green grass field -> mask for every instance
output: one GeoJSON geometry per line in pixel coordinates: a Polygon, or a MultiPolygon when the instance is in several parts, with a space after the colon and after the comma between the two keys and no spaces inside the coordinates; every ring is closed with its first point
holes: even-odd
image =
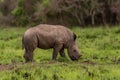
{"type": "MultiPolygon", "coordinates": [[[[80,52],[83,55],[79,61],[71,61],[68,56],[65,58],[60,57],[58,54],[57,61],[53,61],[51,60],[52,54],[52,49],[47,50],[37,49],[34,52],[34,61],[36,62],[28,63],[24,63],[25,61],[23,57],[24,51],[22,48],[21,39],[22,39],[22,35],[25,31],[28,28],[22,28],[15,27],[11,28],[7,27],[0,27],[0,80],[120,80],[120,25],[119,27],[115,27],[109,28],[108,27],[104,28],[100,27],[96,28],[81,28],[75,27],[77,28],[72,28],[72,31],[76,33],[78,37],[77,40],[80,52]]],[[[67,56],[67,51],[66,54],[67,56]]]]}

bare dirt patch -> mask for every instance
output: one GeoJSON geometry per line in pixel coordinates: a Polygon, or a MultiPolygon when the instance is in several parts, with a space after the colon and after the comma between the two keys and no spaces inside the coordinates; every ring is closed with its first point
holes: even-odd
{"type": "Polygon", "coordinates": [[[23,64],[21,63],[17,63],[15,64],[0,64],[0,72],[7,70],[12,70],[17,67],[23,64]]]}
{"type": "Polygon", "coordinates": [[[82,64],[88,64],[95,65],[96,63],[89,60],[85,60],[87,61],[83,61],[82,64]]]}
{"type": "Polygon", "coordinates": [[[0,65],[0,71],[8,70],[12,68],[11,65],[0,65]]]}

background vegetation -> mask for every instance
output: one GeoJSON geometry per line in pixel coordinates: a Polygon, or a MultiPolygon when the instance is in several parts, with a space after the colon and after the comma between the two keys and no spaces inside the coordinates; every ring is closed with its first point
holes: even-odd
{"type": "Polygon", "coordinates": [[[120,0],[0,0],[0,24],[9,25],[15,26],[15,25],[19,26],[20,25],[24,26],[29,25],[36,25],[41,23],[54,24],[60,24],[70,26],[78,26],[95,25],[108,25],[106,24],[112,25],[119,24],[120,22],[120,0]]]}
{"type": "Polygon", "coordinates": [[[58,54],[57,61],[55,62],[51,60],[52,54],[52,49],[47,50],[37,49],[34,52],[34,58],[35,62],[31,63],[24,63],[24,61],[25,61],[23,57],[24,51],[21,46],[22,46],[21,41],[22,36],[23,32],[28,28],[16,27],[11,27],[13,28],[7,27],[0,27],[0,80],[119,80],[120,78],[120,26],[119,26],[111,28],[107,27],[106,28],[102,27],[96,28],[80,28],[76,27],[71,29],[77,34],[78,37],[77,40],[80,52],[83,55],[79,61],[75,62],[70,60],[66,52],[67,57],[65,58],[60,57],[58,54]]]}

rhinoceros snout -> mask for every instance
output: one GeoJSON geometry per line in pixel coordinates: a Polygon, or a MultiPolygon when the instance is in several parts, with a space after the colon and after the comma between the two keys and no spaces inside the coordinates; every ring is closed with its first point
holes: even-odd
{"type": "Polygon", "coordinates": [[[71,60],[73,60],[74,61],[79,59],[82,55],[78,55],[76,56],[71,56],[71,60]]]}

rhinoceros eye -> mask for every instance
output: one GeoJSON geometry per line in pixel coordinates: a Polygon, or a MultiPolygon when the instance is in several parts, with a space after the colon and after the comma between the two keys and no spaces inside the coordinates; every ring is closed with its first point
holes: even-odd
{"type": "Polygon", "coordinates": [[[76,52],[76,50],[73,50],[73,52],[76,52]]]}

